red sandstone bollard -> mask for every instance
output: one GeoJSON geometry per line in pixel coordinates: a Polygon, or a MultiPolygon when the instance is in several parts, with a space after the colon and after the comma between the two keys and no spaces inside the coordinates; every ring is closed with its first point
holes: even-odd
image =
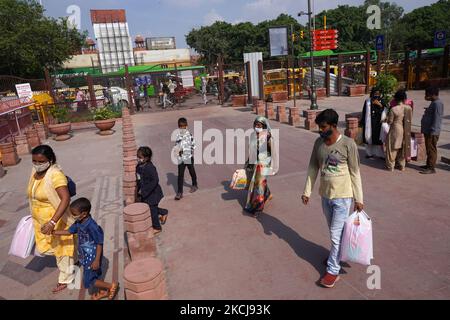
{"type": "Polygon", "coordinates": [[[359,122],[360,121],[362,116],[362,112],[356,112],[352,113],[349,113],[345,115],[345,119],[347,120],[349,118],[357,118],[359,122]]]}
{"type": "Polygon", "coordinates": [[[30,147],[30,149],[32,149],[40,145],[41,143],[37,130],[33,128],[34,129],[28,129],[25,134],[26,134],[27,142],[30,147]]]}
{"type": "Polygon", "coordinates": [[[126,173],[135,174],[136,164],[137,166],[137,157],[135,156],[131,157],[128,157],[123,159],[124,172],[126,173]]]}
{"type": "Polygon", "coordinates": [[[289,111],[289,124],[296,127],[301,125],[301,122],[299,113],[299,109],[297,108],[290,108],[289,111]]]}
{"type": "Polygon", "coordinates": [[[127,232],[127,236],[128,252],[129,256],[132,261],[141,260],[152,257],[156,257],[157,250],[153,232],[151,230],[146,232],[132,233],[127,232]]]}
{"type": "Polygon", "coordinates": [[[149,206],[145,203],[135,203],[125,207],[123,212],[124,214],[124,227],[127,232],[134,233],[150,231],[152,224],[150,210],[149,206]]]}
{"type": "Polygon", "coordinates": [[[45,125],[41,123],[37,123],[34,125],[36,130],[37,130],[40,141],[42,142],[48,139],[48,131],[45,125]]]}
{"type": "Polygon", "coordinates": [[[261,116],[265,116],[265,106],[263,105],[257,105],[256,112],[256,114],[261,116]]]}
{"type": "Polygon", "coordinates": [[[256,114],[260,114],[258,113],[260,109],[265,107],[265,103],[264,100],[256,100],[252,107],[252,111],[256,114]]]}
{"type": "Polygon", "coordinates": [[[14,137],[14,141],[16,145],[16,150],[18,155],[20,156],[28,154],[31,152],[31,149],[28,143],[27,139],[25,135],[19,135],[14,137]]]}
{"type": "Polygon", "coordinates": [[[132,262],[125,267],[123,276],[124,282],[126,300],[164,300],[168,299],[162,262],[156,258],[149,258],[132,262]]]}
{"type": "Polygon", "coordinates": [[[272,103],[268,103],[267,102],[266,113],[265,115],[267,119],[272,120],[276,120],[276,114],[272,103]]]}
{"type": "Polygon", "coordinates": [[[136,202],[136,177],[134,173],[125,173],[123,179],[123,190],[124,202],[125,202],[127,206],[132,204],[136,202]]]}
{"type": "Polygon", "coordinates": [[[1,143],[0,146],[0,150],[2,165],[5,167],[17,165],[19,163],[20,159],[17,154],[17,151],[15,146],[13,142],[9,142],[7,143],[1,143]]]}
{"type": "Polygon", "coordinates": [[[305,129],[308,130],[312,131],[318,128],[317,123],[316,125],[315,120],[317,115],[317,111],[315,110],[307,110],[305,111],[306,115],[305,124],[305,129]]]}
{"type": "Polygon", "coordinates": [[[359,131],[358,127],[359,123],[359,119],[357,118],[348,117],[347,119],[346,117],[346,126],[345,135],[355,140],[357,139],[359,131]]]}
{"type": "Polygon", "coordinates": [[[277,108],[276,121],[279,121],[281,123],[287,123],[288,121],[287,115],[286,112],[286,107],[283,105],[278,105],[277,108]]]}
{"type": "Polygon", "coordinates": [[[426,151],[425,138],[423,134],[418,132],[412,132],[411,135],[415,140],[417,145],[417,156],[412,158],[412,160],[420,162],[422,161],[426,161],[427,157],[426,151]]]}

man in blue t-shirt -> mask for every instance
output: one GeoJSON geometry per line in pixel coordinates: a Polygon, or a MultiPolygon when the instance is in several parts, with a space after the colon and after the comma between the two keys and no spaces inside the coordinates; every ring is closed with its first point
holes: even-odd
{"type": "Polygon", "coordinates": [[[435,167],[437,160],[437,142],[438,142],[441,129],[444,107],[442,102],[439,98],[439,88],[435,87],[428,87],[425,92],[425,100],[432,101],[430,105],[425,111],[421,121],[421,131],[424,135],[427,155],[427,164],[422,167],[423,171],[419,172],[422,174],[436,174],[435,167]]]}
{"type": "Polygon", "coordinates": [[[78,256],[80,263],[83,267],[83,284],[85,288],[91,290],[96,287],[99,291],[91,296],[93,300],[99,300],[106,297],[110,300],[113,300],[118,290],[119,283],[107,283],[100,279],[102,272],[101,266],[102,264],[104,236],[102,228],[94,221],[90,214],[91,208],[91,204],[89,200],[85,198],[80,198],[71,203],[70,208],[72,216],[77,220],[68,230],[54,231],[53,235],[57,236],[66,235],[78,235],[78,256]]]}

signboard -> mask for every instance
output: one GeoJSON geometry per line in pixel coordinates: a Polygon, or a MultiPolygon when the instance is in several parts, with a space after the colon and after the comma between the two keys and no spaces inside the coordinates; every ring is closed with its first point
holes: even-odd
{"type": "Polygon", "coordinates": [[[17,95],[21,101],[26,102],[30,102],[33,96],[33,95],[31,87],[29,83],[26,83],[22,84],[17,84],[15,85],[17,93],[17,95]]]}
{"type": "Polygon", "coordinates": [[[377,51],[384,51],[384,35],[377,35],[376,38],[375,42],[375,46],[377,51]]]}
{"type": "Polygon", "coordinates": [[[437,47],[445,47],[446,43],[446,31],[436,31],[435,33],[434,42],[434,46],[437,47]]]}
{"type": "Polygon", "coordinates": [[[338,46],[338,30],[334,29],[331,29],[327,30],[314,30],[312,36],[313,34],[313,50],[316,51],[329,50],[333,50],[337,48],[338,46]]]}
{"type": "Polygon", "coordinates": [[[194,87],[194,80],[192,70],[186,70],[180,72],[180,76],[182,80],[183,86],[185,88],[190,87],[194,87]]]}
{"type": "Polygon", "coordinates": [[[273,27],[269,29],[270,51],[270,53],[271,57],[282,56],[287,56],[288,54],[288,28],[286,27],[273,27]]]}
{"type": "Polygon", "coordinates": [[[148,50],[159,50],[176,49],[176,46],[175,37],[153,37],[149,38],[146,38],[146,46],[148,50]]]}

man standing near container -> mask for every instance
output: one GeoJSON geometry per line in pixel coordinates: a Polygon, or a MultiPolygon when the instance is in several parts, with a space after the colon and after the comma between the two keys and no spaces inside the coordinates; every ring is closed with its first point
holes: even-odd
{"type": "Polygon", "coordinates": [[[431,101],[430,107],[426,108],[421,122],[421,131],[424,135],[427,155],[427,161],[426,165],[422,167],[423,171],[419,172],[422,174],[436,174],[435,167],[437,160],[437,142],[438,142],[442,124],[443,110],[444,107],[442,102],[439,98],[439,88],[435,87],[428,87],[425,91],[425,100],[431,101]]]}

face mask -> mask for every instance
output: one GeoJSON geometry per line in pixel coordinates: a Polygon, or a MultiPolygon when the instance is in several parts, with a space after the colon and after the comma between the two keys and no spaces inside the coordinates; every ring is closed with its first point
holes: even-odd
{"type": "Polygon", "coordinates": [[[375,96],[374,95],[373,100],[381,100],[381,97],[379,96],[375,96]]]}
{"type": "Polygon", "coordinates": [[[46,163],[44,163],[39,165],[33,164],[33,166],[36,172],[39,173],[45,172],[50,166],[50,163],[48,162],[46,163]]]}
{"type": "Polygon", "coordinates": [[[183,135],[186,134],[187,130],[188,129],[179,129],[181,134],[183,135]]]}
{"type": "Polygon", "coordinates": [[[258,134],[259,133],[263,132],[263,128],[255,128],[255,130],[258,134]]]}
{"type": "Polygon", "coordinates": [[[139,157],[138,162],[138,164],[144,164],[146,162],[145,159],[140,159],[139,157]]]}
{"type": "Polygon", "coordinates": [[[333,131],[334,130],[330,129],[329,130],[322,132],[319,133],[321,138],[326,139],[330,137],[333,133],[333,131]]]}

